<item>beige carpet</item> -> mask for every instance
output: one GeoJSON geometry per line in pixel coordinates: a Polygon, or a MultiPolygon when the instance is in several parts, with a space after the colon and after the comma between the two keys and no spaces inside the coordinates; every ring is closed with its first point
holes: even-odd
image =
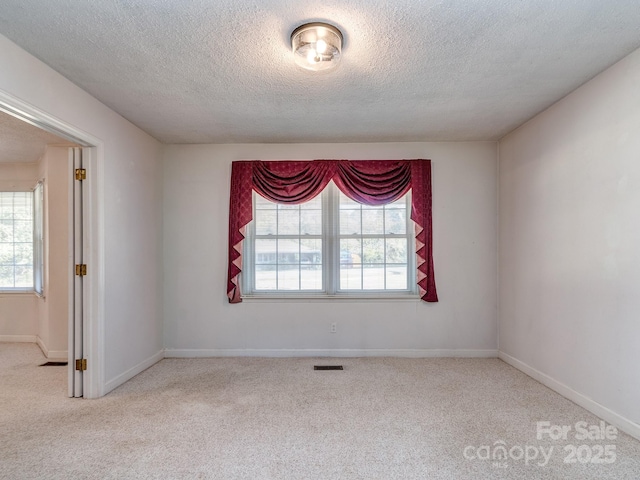
{"type": "Polygon", "coordinates": [[[640,442],[622,433],[610,440],[575,440],[575,422],[599,425],[598,418],[497,359],[264,359],[242,358],[208,359],[165,359],[101,400],[67,399],[66,395],[66,367],[39,367],[45,360],[35,344],[0,344],[0,479],[202,478],[209,479],[479,479],[506,478],[559,479],[640,479],[640,442]],[[536,439],[537,421],[573,426],[567,440],[536,439]],[[613,444],[616,460],[608,464],[580,462],[606,457],[598,449],[613,444]],[[343,364],[345,371],[313,371],[313,364],[343,364]],[[485,459],[487,454],[501,453],[500,445],[508,450],[506,459],[485,459]],[[574,445],[577,463],[563,463],[574,445]],[[539,451],[541,446],[548,455],[548,463],[539,451]]]}

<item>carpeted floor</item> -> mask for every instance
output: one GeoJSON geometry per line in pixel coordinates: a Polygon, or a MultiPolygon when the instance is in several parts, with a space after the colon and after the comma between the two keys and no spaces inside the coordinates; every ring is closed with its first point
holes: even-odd
{"type": "Polygon", "coordinates": [[[336,359],[267,359],[245,358],[201,359],[165,359],[100,400],[66,399],[66,367],[38,367],[46,361],[35,344],[0,344],[0,479],[117,479],[140,478],[173,479],[459,479],[640,479],[640,442],[621,432],[609,439],[575,439],[583,422],[595,432],[601,424],[598,418],[497,359],[400,359],[396,358],[336,359]],[[548,433],[537,439],[537,422],[549,422],[549,426],[571,426],[566,439],[550,440],[548,433]],[[344,371],[313,371],[315,364],[342,364],[344,371]]]}

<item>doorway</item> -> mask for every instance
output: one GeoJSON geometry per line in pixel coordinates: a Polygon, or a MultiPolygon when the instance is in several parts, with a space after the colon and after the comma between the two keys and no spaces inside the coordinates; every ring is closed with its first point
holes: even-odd
{"type": "Polygon", "coordinates": [[[100,178],[97,159],[102,147],[100,141],[73,127],[59,121],[13,97],[0,92],[0,110],[14,118],[62,138],[69,144],[79,145],[68,150],[68,171],[73,176],[69,179],[68,226],[69,240],[67,245],[66,266],[71,273],[68,277],[67,315],[68,355],[68,396],[94,398],[101,395],[103,354],[97,337],[101,326],[100,306],[104,304],[100,290],[102,266],[102,246],[100,242],[100,219],[98,213],[98,185],[100,178]]]}

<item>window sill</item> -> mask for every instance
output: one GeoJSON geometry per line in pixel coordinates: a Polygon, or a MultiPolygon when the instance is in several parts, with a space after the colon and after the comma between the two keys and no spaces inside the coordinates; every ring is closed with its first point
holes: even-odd
{"type": "Polygon", "coordinates": [[[31,295],[29,294],[35,295],[35,291],[34,290],[30,290],[24,289],[26,290],[15,289],[17,290],[0,290],[0,296],[4,296],[23,295],[31,295]]]}
{"type": "Polygon", "coordinates": [[[420,298],[418,294],[408,294],[386,295],[375,294],[339,295],[332,295],[320,294],[316,295],[310,294],[293,295],[271,294],[255,294],[251,295],[243,295],[242,300],[246,303],[271,303],[276,302],[289,303],[302,302],[306,303],[313,302],[353,302],[357,303],[368,302],[419,302],[420,298]]]}

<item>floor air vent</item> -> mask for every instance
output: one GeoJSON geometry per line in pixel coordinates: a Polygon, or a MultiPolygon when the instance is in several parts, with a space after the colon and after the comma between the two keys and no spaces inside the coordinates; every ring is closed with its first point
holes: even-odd
{"type": "Polygon", "coordinates": [[[68,364],[68,362],[56,361],[50,361],[40,365],[38,366],[67,366],[68,364]]]}
{"type": "Polygon", "coordinates": [[[314,368],[314,370],[343,370],[343,366],[341,365],[315,365],[314,368]]]}

